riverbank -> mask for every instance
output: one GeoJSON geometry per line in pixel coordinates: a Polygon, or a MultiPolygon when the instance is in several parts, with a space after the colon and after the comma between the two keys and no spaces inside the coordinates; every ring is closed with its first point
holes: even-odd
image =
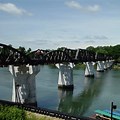
{"type": "Polygon", "coordinates": [[[29,112],[22,109],[20,109],[14,106],[6,106],[0,105],[0,120],[62,120],[62,119],[57,118],[44,115],[32,112],[29,112]]]}
{"type": "Polygon", "coordinates": [[[113,67],[113,69],[118,70],[120,70],[120,64],[115,64],[113,67]]]}
{"type": "MultiPolygon", "coordinates": [[[[76,64],[74,68],[74,70],[84,69],[85,71],[86,65],[85,64],[79,63],[80,64],[76,64]]],[[[111,67],[116,70],[120,70],[120,64],[115,64],[111,67]]],[[[52,69],[57,69],[55,65],[53,64],[47,66],[50,67],[52,69]]],[[[97,64],[96,65],[95,63],[94,68],[97,69],[97,64]]]]}
{"type": "Polygon", "coordinates": [[[57,118],[44,115],[30,112],[26,112],[27,120],[64,120],[62,119],[57,118]]]}

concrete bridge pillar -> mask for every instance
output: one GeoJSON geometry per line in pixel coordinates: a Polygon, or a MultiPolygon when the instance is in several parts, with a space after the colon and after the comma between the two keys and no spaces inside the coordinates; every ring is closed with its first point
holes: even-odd
{"type": "Polygon", "coordinates": [[[108,64],[109,68],[112,67],[112,66],[114,62],[114,60],[109,60],[109,66],[108,64]]]}
{"type": "Polygon", "coordinates": [[[105,61],[103,61],[104,70],[107,70],[108,69],[107,64],[107,62],[105,61]]]}
{"type": "Polygon", "coordinates": [[[107,60],[107,68],[111,68],[113,64],[113,60],[107,60]]]}
{"type": "Polygon", "coordinates": [[[36,93],[36,89],[35,76],[39,73],[40,69],[40,66],[24,65],[16,66],[10,65],[9,68],[9,70],[13,76],[13,85],[12,100],[14,102],[22,103],[23,104],[27,104],[35,106],[37,106],[36,93]]]}
{"type": "Polygon", "coordinates": [[[111,68],[114,63],[114,60],[109,60],[109,65],[111,68]]]}
{"type": "Polygon", "coordinates": [[[97,72],[104,72],[104,66],[103,61],[98,61],[97,64],[97,72]]]}
{"type": "Polygon", "coordinates": [[[94,77],[94,69],[93,62],[86,62],[85,65],[86,63],[85,76],[86,77],[94,77]]]}
{"type": "Polygon", "coordinates": [[[73,70],[74,64],[72,63],[63,63],[65,64],[61,63],[60,64],[56,64],[56,66],[59,70],[58,84],[58,88],[73,89],[74,85],[73,84],[73,70]]]}
{"type": "Polygon", "coordinates": [[[109,60],[105,61],[107,62],[107,68],[110,68],[110,64],[109,60]]]}

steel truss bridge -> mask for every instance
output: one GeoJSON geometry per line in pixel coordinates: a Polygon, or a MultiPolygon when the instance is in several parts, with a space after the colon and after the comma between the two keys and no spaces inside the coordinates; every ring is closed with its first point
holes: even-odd
{"type": "Polygon", "coordinates": [[[29,65],[48,64],[52,64],[68,62],[72,62],[77,64],[78,63],[89,62],[104,61],[108,60],[112,60],[114,59],[113,56],[102,54],[98,54],[94,52],[89,51],[84,49],[67,49],[67,48],[55,50],[45,50],[39,49],[35,51],[30,52],[32,53],[27,54],[24,52],[19,51],[19,50],[12,47],[8,45],[2,44],[0,42],[0,66],[16,65],[31,64],[29,65]]]}

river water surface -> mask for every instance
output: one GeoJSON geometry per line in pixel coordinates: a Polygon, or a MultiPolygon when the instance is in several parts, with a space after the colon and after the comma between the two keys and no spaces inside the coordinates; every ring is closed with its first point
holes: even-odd
{"type": "MultiPolygon", "coordinates": [[[[37,98],[38,107],[39,106],[45,108],[56,110],[66,113],[70,113],[71,115],[88,116],[92,115],[96,109],[102,109],[100,110],[106,109],[110,109],[110,105],[113,101],[115,105],[116,104],[119,109],[120,107],[120,70],[108,70],[102,73],[96,72],[95,73],[95,77],[93,78],[86,78],[84,75],[84,69],[74,69],[73,72],[74,86],[74,90],[72,91],[59,90],[57,85],[58,79],[58,70],[59,69],[45,65],[40,67],[42,68],[41,69],[39,73],[36,77],[37,98]]],[[[11,100],[12,94],[12,76],[8,70],[8,68],[0,68],[0,99],[7,100],[11,100]]]]}

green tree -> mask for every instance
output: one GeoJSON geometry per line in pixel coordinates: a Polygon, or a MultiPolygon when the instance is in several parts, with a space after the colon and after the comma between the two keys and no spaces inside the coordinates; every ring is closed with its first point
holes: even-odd
{"type": "Polygon", "coordinates": [[[21,52],[26,53],[26,51],[24,47],[19,46],[18,50],[21,52]]]}
{"type": "Polygon", "coordinates": [[[90,46],[85,49],[93,52],[95,52],[95,48],[92,46],[90,46]]]}

